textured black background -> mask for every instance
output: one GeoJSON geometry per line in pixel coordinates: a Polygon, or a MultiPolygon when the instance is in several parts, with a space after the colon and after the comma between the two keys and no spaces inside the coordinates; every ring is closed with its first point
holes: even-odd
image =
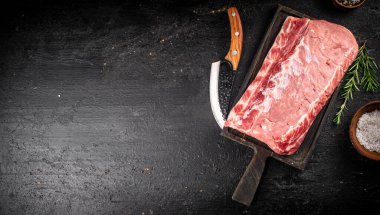
{"type": "Polygon", "coordinates": [[[377,212],[380,201],[380,163],[363,158],[351,146],[348,135],[348,123],[354,111],[368,101],[380,98],[380,93],[355,93],[355,100],[350,104],[341,126],[332,125],[333,112],[329,114],[312,157],[305,171],[301,172],[276,161],[269,160],[251,208],[247,208],[231,200],[232,193],[252,156],[252,151],[219,136],[220,131],[211,113],[208,94],[210,64],[226,54],[229,43],[228,15],[218,9],[235,4],[240,11],[245,33],[244,50],[239,73],[238,84],[247,69],[275,11],[277,2],[314,17],[344,25],[352,31],[361,45],[366,40],[371,55],[380,60],[380,13],[378,0],[370,0],[361,8],[348,12],[338,11],[328,0],[246,1],[164,1],[12,1],[1,4],[0,62],[0,214],[251,214],[346,214],[373,209],[377,212]]]}

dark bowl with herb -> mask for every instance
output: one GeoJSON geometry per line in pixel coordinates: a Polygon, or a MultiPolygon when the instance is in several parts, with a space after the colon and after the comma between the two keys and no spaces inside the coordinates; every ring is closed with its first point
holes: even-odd
{"type": "Polygon", "coordinates": [[[365,0],[332,0],[334,5],[335,6],[340,9],[348,10],[360,7],[361,6],[364,4],[365,0]]]}

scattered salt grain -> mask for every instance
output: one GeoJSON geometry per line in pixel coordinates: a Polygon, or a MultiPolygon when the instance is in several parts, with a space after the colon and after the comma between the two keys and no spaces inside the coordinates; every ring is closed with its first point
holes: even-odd
{"type": "Polygon", "coordinates": [[[359,142],[367,149],[371,151],[375,151],[380,153],[380,110],[376,110],[371,112],[363,114],[359,119],[358,122],[356,131],[356,135],[358,139],[359,142]]]}

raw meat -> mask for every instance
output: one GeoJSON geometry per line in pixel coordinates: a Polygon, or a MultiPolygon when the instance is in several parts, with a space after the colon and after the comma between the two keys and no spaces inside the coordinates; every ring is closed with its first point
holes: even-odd
{"type": "Polygon", "coordinates": [[[349,30],[339,25],[322,20],[312,20],[305,18],[288,17],[285,21],[262,65],[255,79],[249,86],[241,98],[231,111],[225,124],[226,127],[230,127],[255,138],[265,143],[275,152],[282,155],[289,155],[294,153],[300,146],[307,132],[315,118],[326,103],[343,77],[346,71],[357,55],[358,47],[356,40],[349,30]]]}

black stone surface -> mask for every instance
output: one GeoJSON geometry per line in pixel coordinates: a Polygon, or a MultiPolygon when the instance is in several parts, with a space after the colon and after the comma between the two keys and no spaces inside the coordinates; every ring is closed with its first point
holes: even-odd
{"type": "Polygon", "coordinates": [[[351,146],[348,135],[348,124],[355,110],[367,101],[380,99],[380,93],[356,92],[340,127],[331,123],[335,113],[331,112],[307,168],[302,172],[273,160],[268,161],[252,206],[247,208],[231,200],[232,193],[252,156],[252,151],[219,136],[220,131],[211,113],[208,90],[210,64],[226,54],[229,43],[228,17],[220,9],[233,5],[238,6],[244,27],[244,52],[236,82],[241,83],[278,2],[311,16],[344,25],[352,31],[361,45],[366,40],[371,55],[380,63],[380,13],[378,1],[368,0],[361,8],[348,12],[335,9],[329,0],[241,1],[40,1],[10,1],[1,5],[0,59],[0,214],[355,214],[378,210],[380,202],[380,163],[363,158],[351,146]]]}

